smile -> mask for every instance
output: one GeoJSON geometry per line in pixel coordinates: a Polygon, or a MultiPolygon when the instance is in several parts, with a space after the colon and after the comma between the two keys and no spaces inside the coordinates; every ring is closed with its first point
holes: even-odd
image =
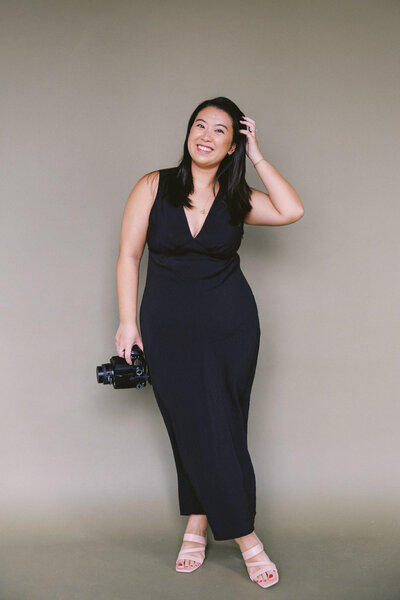
{"type": "Polygon", "coordinates": [[[214,150],[212,148],[205,146],[201,145],[197,145],[198,150],[203,153],[210,153],[214,150]]]}

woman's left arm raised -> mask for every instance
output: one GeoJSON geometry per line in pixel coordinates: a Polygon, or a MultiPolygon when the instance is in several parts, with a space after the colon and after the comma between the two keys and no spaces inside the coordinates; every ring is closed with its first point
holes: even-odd
{"type": "Polygon", "coordinates": [[[245,218],[244,223],[252,225],[284,225],[292,223],[299,220],[304,214],[304,207],[297,193],[289,183],[263,156],[259,148],[256,136],[256,128],[255,121],[249,117],[245,117],[240,121],[250,128],[239,131],[247,135],[246,154],[253,163],[260,177],[269,194],[251,188],[252,192],[250,200],[252,208],[245,218]]]}

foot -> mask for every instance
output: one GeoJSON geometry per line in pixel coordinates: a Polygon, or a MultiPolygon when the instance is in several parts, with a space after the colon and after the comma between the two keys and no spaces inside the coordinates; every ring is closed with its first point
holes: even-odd
{"type": "MultiPolygon", "coordinates": [[[[193,555],[192,559],[178,556],[176,563],[177,570],[188,571],[200,566],[204,559],[204,555],[206,539],[204,544],[199,541],[189,540],[183,540],[179,554],[187,552],[188,554],[193,555]],[[194,550],[199,547],[198,551],[194,550]]],[[[194,534],[206,538],[207,532],[207,524],[205,524],[204,519],[196,523],[195,519],[189,519],[185,532],[186,533],[194,534]]]]}
{"type": "Polygon", "coordinates": [[[244,557],[247,569],[250,579],[251,579],[263,587],[269,587],[279,581],[279,577],[277,569],[263,549],[263,545],[255,533],[255,530],[252,533],[241,538],[236,538],[235,541],[237,542],[244,557]],[[260,550],[254,554],[248,551],[253,548],[255,552],[258,548],[260,550]],[[247,551],[251,556],[246,555],[247,551]],[[264,570],[262,570],[263,564],[264,562],[264,570]],[[262,563],[260,564],[251,564],[253,563],[262,563]]]}

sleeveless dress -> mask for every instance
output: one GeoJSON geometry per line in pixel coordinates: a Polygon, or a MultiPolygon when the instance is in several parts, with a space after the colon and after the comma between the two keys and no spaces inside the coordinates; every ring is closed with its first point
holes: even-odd
{"type": "Polygon", "coordinates": [[[247,429],[250,395],[256,368],[260,339],[260,327],[257,306],[251,289],[240,267],[239,249],[243,235],[243,222],[238,226],[230,225],[228,209],[221,186],[199,233],[194,238],[190,230],[184,207],[170,205],[166,188],[167,178],[173,176],[175,167],[160,170],[158,189],[150,214],[146,241],[148,246],[148,267],[139,316],[143,348],[152,381],[153,391],[168,433],[176,466],[180,515],[206,514],[215,540],[225,540],[245,536],[253,531],[256,511],[256,486],[255,475],[247,444],[247,429]]]}

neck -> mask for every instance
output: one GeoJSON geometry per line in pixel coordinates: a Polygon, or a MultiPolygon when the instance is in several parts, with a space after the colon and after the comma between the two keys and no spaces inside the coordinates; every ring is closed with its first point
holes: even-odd
{"type": "Polygon", "coordinates": [[[215,190],[216,182],[216,175],[218,170],[218,166],[213,166],[209,168],[200,167],[192,162],[191,169],[192,173],[193,183],[195,191],[215,190]]]}

